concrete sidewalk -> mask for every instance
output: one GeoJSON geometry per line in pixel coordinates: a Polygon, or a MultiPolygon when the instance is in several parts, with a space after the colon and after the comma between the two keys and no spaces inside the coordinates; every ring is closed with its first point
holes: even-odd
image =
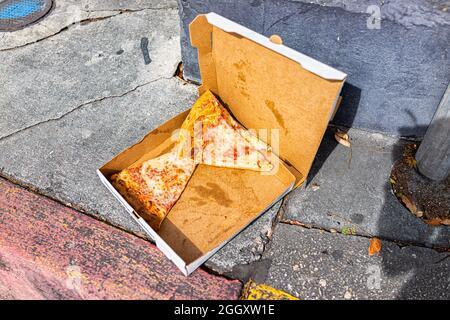
{"type": "MultiPolygon", "coordinates": [[[[103,1],[89,0],[80,2],[56,0],[56,7],[48,17],[39,23],[14,33],[0,33],[0,81],[3,86],[0,96],[0,175],[16,183],[145,239],[141,230],[99,180],[94,171],[123,149],[138,141],[148,132],[166,120],[189,107],[196,99],[196,87],[173,76],[180,60],[179,25],[176,1],[109,1],[107,5],[103,1]]],[[[390,192],[388,181],[391,166],[405,142],[400,139],[357,130],[350,130],[352,149],[337,145],[333,138],[334,128],[330,128],[318,154],[306,188],[294,191],[284,201],[277,204],[206,263],[206,267],[215,272],[245,281],[251,277],[261,283],[266,282],[301,298],[449,298],[450,279],[448,273],[442,271],[449,267],[448,253],[438,253],[434,248],[450,248],[450,227],[434,227],[426,225],[409,213],[390,192]],[[381,289],[368,288],[366,269],[373,264],[380,268],[381,289]],[[383,245],[380,255],[371,260],[367,258],[368,237],[381,237],[383,245]],[[323,250],[342,258],[330,269],[325,267],[326,261],[318,258],[323,250]],[[352,235],[336,235],[340,240],[331,239],[329,232],[342,232],[350,228],[352,235]],[[418,262],[412,267],[392,270],[391,265],[411,266],[411,256],[418,262]],[[397,242],[408,246],[408,250],[398,249],[397,242]],[[360,267],[348,268],[349,262],[360,267]]]]}

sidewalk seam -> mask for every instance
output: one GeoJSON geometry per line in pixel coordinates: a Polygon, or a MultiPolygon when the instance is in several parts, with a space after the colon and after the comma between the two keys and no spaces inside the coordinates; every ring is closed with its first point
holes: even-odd
{"type": "Polygon", "coordinates": [[[277,226],[282,220],[283,215],[284,211],[284,207],[289,196],[290,195],[286,195],[286,196],[282,198],[280,207],[279,208],[274,218],[273,218],[270,230],[265,234],[266,241],[263,241],[263,246],[260,257],[257,261],[261,260],[263,257],[267,247],[270,243],[272,241],[273,235],[277,226]]]}
{"type": "Polygon", "coordinates": [[[93,12],[119,12],[119,14],[126,13],[131,13],[143,11],[148,10],[155,10],[153,11],[162,10],[175,10],[179,8],[176,6],[167,6],[163,7],[147,7],[136,9],[132,9],[122,8],[116,9],[92,10],[81,10],[88,13],[93,12]]]}
{"type": "Polygon", "coordinates": [[[424,248],[433,250],[440,253],[450,250],[450,248],[446,247],[440,247],[434,246],[430,247],[420,243],[412,242],[408,242],[396,240],[388,239],[383,237],[377,236],[372,236],[360,234],[353,234],[345,235],[339,232],[333,232],[329,231],[333,228],[328,229],[326,228],[321,228],[313,225],[305,224],[295,220],[282,219],[278,222],[289,225],[296,226],[306,229],[310,229],[322,231],[333,234],[334,233],[350,237],[358,237],[363,238],[370,239],[374,237],[381,239],[380,240],[392,243],[396,245],[400,248],[411,246],[424,248]]]}

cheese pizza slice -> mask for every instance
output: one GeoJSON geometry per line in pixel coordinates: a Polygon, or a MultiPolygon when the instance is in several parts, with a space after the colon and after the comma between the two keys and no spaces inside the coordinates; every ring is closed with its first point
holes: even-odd
{"type": "Polygon", "coordinates": [[[270,153],[270,149],[267,145],[237,123],[220,103],[218,99],[209,91],[206,91],[197,101],[192,108],[188,116],[182,125],[178,139],[178,154],[181,156],[189,156],[193,158],[196,163],[225,167],[255,170],[258,171],[270,171],[273,166],[268,159],[270,153]]]}
{"type": "Polygon", "coordinates": [[[189,180],[197,164],[204,164],[225,167],[256,170],[261,171],[270,171],[273,166],[265,155],[269,148],[255,136],[240,126],[222,106],[215,96],[207,90],[196,102],[181,127],[175,147],[169,152],[160,156],[129,167],[111,177],[113,185],[134,209],[141,216],[150,224],[153,229],[158,230],[163,220],[181,195],[189,180]]]}
{"type": "Polygon", "coordinates": [[[175,150],[153,159],[148,160],[138,165],[135,165],[123,170],[111,178],[113,185],[136,211],[142,217],[156,230],[160,228],[161,223],[180,196],[194,170],[195,166],[193,159],[189,157],[178,157],[175,150]]]}

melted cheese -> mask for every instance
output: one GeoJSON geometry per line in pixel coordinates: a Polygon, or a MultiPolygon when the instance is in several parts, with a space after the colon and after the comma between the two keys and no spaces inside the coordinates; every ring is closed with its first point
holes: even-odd
{"type": "Polygon", "coordinates": [[[145,209],[144,213],[152,217],[152,220],[157,220],[152,226],[158,229],[161,222],[178,199],[185,187],[195,167],[194,161],[189,158],[178,158],[175,152],[170,152],[159,157],[152,159],[146,161],[140,165],[131,167],[123,170],[112,179],[116,183],[123,184],[126,190],[126,194],[122,194],[131,202],[130,197],[137,200],[145,209]]]}
{"type": "Polygon", "coordinates": [[[264,155],[270,150],[267,145],[239,125],[223,107],[211,92],[207,90],[196,102],[182,125],[176,145],[173,150],[156,158],[148,160],[137,166],[133,166],[123,170],[112,178],[113,182],[124,186],[123,194],[129,201],[143,207],[144,211],[152,222],[152,227],[157,229],[164,218],[180,196],[195,168],[195,165],[200,163],[217,166],[265,171],[271,170],[273,166],[264,155]]]}
{"type": "Polygon", "coordinates": [[[206,91],[195,103],[186,119],[183,123],[181,129],[178,142],[178,152],[179,156],[189,156],[193,157],[196,163],[200,163],[217,166],[268,171],[273,167],[263,154],[270,152],[270,148],[247,130],[240,126],[220,104],[218,100],[210,91],[206,91]]]}

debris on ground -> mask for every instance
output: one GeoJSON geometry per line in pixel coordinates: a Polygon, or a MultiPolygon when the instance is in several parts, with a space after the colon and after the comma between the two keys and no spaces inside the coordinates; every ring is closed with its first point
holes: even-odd
{"type": "Polygon", "coordinates": [[[395,163],[391,173],[390,182],[393,192],[402,204],[413,214],[418,218],[431,225],[450,225],[450,177],[442,181],[434,181],[420,174],[417,169],[417,164],[415,158],[415,153],[418,147],[416,143],[406,144],[403,153],[402,158],[395,163]]]}
{"type": "Polygon", "coordinates": [[[349,148],[351,147],[351,144],[349,140],[349,136],[348,133],[340,129],[336,129],[335,136],[336,141],[342,145],[349,148]]]}
{"type": "Polygon", "coordinates": [[[341,233],[344,235],[356,235],[356,228],[357,227],[353,226],[350,227],[347,226],[342,228],[341,233]]]}
{"type": "Polygon", "coordinates": [[[313,183],[311,187],[312,190],[315,191],[319,189],[320,189],[320,185],[316,184],[318,183],[313,183]]]}
{"type": "Polygon", "coordinates": [[[378,253],[381,249],[381,240],[375,237],[373,238],[371,238],[370,243],[368,250],[369,257],[370,256],[372,256],[378,253]]]}
{"type": "Polygon", "coordinates": [[[240,300],[300,300],[300,299],[283,291],[274,288],[264,284],[258,284],[250,279],[245,286],[240,300]]]}

